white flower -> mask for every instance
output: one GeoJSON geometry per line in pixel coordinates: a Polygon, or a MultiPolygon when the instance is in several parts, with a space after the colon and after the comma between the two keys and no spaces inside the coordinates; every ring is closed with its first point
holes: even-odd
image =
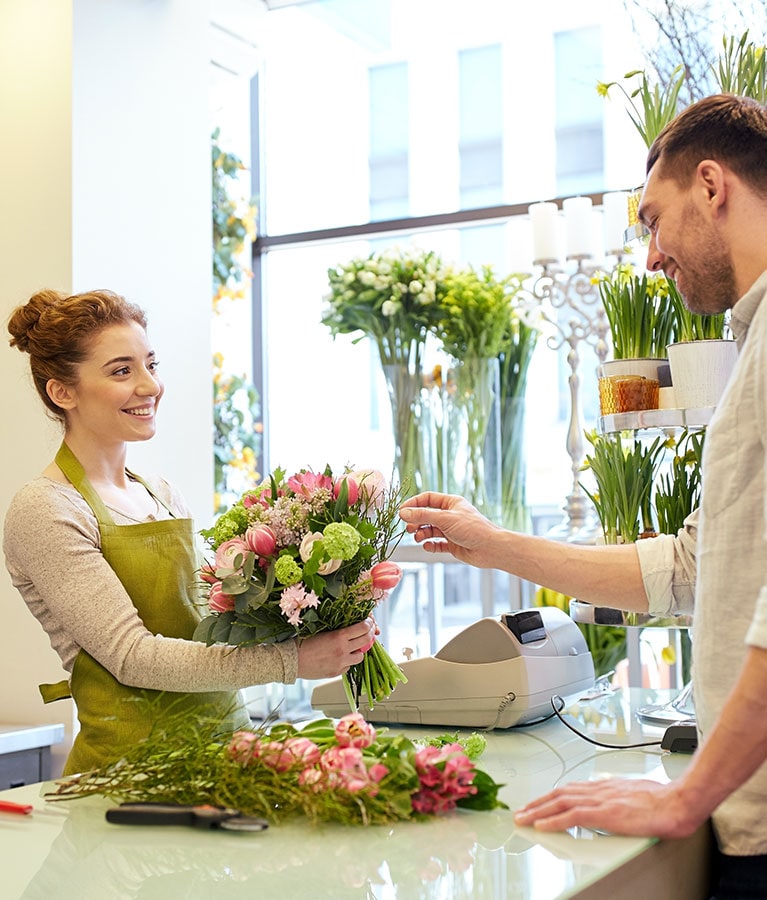
{"type": "Polygon", "coordinates": [[[362,285],[369,286],[373,286],[375,282],[376,278],[376,274],[369,270],[363,269],[358,273],[357,278],[362,285]]]}
{"type": "Polygon", "coordinates": [[[382,304],[381,311],[382,315],[386,317],[391,317],[397,314],[401,308],[401,304],[392,300],[387,300],[382,304]]]}
{"type": "Polygon", "coordinates": [[[412,294],[416,294],[422,291],[423,285],[419,280],[413,280],[410,284],[410,291],[412,294]]]}
{"type": "MultiPolygon", "coordinates": [[[[299,549],[299,555],[304,563],[308,561],[312,556],[314,545],[317,541],[323,540],[323,534],[320,532],[308,533],[302,539],[299,549]]],[[[339,568],[342,562],[340,559],[332,559],[321,564],[318,569],[318,574],[323,576],[331,574],[339,568]]]]}

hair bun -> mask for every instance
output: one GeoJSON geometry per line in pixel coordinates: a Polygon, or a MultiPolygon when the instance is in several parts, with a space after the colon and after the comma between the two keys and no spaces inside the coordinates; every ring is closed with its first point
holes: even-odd
{"type": "Polygon", "coordinates": [[[16,347],[22,352],[29,352],[33,333],[44,313],[65,298],[64,294],[51,290],[43,290],[34,294],[25,305],[17,307],[12,314],[8,323],[8,330],[12,337],[10,345],[16,347]]]}

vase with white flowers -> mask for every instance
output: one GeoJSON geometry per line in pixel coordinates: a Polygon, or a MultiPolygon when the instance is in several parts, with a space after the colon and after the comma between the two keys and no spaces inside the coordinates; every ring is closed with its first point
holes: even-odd
{"type": "Polygon", "coordinates": [[[393,248],[356,259],[327,270],[330,288],[322,321],[334,334],[357,334],[355,341],[367,337],[376,345],[390,400],[395,450],[394,467],[401,483],[407,483],[414,491],[437,488],[435,446],[429,438],[433,428],[425,426],[428,415],[429,381],[424,372],[424,357],[427,338],[436,321],[438,300],[442,293],[443,263],[434,252],[393,248]]]}

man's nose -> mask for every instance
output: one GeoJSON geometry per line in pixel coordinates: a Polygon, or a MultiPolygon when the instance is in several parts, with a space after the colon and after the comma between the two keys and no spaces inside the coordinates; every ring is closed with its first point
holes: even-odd
{"type": "Polygon", "coordinates": [[[649,271],[655,272],[661,270],[664,265],[666,257],[658,248],[656,243],[655,236],[651,234],[649,243],[646,267],[649,271]]]}

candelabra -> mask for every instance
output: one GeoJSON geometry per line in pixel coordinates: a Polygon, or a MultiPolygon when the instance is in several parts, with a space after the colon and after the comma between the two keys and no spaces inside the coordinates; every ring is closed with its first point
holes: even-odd
{"type": "MultiPolygon", "coordinates": [[[[581,400],[580,349],[584,344],[592,347],[600,365],[605,361],[609,348],[609,325],[600,297],[595,273],[610,267],[593,262],[593,239],[592,204],[590,198],[577,197],[564,200],[563,206],[567,243],[566,262],[571,269],[563,269],[559,261],[559,210],[555,203],[538,203],[529,207],[533,230],[535,266],[541,268],[533,283],[532,293],[543,317],[553,330],[546,344],[555,351],[568,346],[570,409],[566,440],[566,447],[571,463],[572,485],[565,504],[563,521],[549,532],[551,538],[578,543],[593,543],[599,531],[599,526],[586,493],[580,483],[580,474],[585,459],[581,400]]],[[[627,192],[604,194],[603,204],[607,254],[621,263],[623,251],[622,237],[627,223],[627,192]]]]}

